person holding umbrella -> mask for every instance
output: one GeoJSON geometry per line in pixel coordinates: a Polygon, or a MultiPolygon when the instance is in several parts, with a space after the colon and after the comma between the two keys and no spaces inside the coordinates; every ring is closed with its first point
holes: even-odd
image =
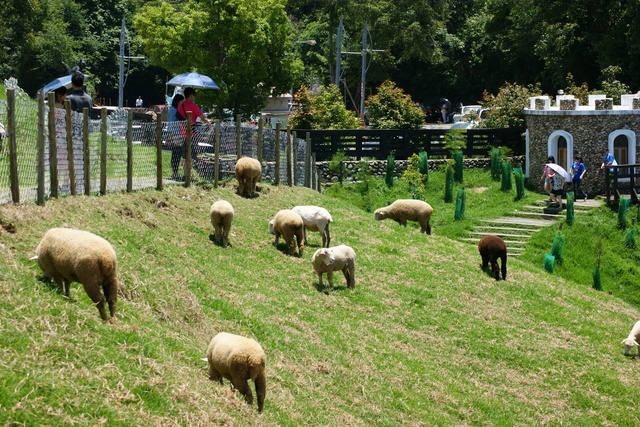
{"type": "Polygon", "coordinates": [[[83,73],[79,71],[73,73],[71,80],[72,89],[68,96],[70,100],[72,110],[82,113],[84,108],[88,108],[90,110],[92,107],[92,100],[91,96],[86,93],[83,88],[84,84],[84,79],[85,77],[83,73]]]}
{"type": "Polygon", "coordinates": [[[198,118],[204,123],[210,123],[210,121],[202,112],[198,105],[194,102],[195,98],[196,92],[194,88],[189,87],[184,90],[184,95],[185,99],[183,103],[178,107],[178,112],[182,117],[187,118],[187,112],[191,111],[192,115],[192,124],[195,125],[198,118]]]}

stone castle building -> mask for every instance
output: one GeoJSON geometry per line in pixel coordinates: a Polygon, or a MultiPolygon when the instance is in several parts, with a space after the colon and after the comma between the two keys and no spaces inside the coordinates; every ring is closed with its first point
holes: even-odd
{"type": "Polygon", "coordinates": [[[589,95],[589,104],[584,106],[579,105],[579,100],[570,95],[558,95],[552,107],[550,96],[530,97],[530,106],[524,110],[527,125],[526,164],[526,173],[531,183],[537,185],[542,192],[542,184],[539,180],[548,156],[554,156],[558,164],[569,170],[575,156],[581,156],[587,169],[582,185],[583,189],[592,197],[597,194],[602,194],[604,187],[604,173],[600,169],[604,150],[608,148],[619,165],[640,163],[637,157],[638,150],[637,145],[640,140],[640,93],[621,96],[621,105],[613,105],[613,100],[603,95],[589,95]]]}

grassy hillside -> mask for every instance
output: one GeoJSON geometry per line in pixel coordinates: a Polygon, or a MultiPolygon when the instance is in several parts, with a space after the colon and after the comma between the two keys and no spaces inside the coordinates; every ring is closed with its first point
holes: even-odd
{"type": "Polygon", "coordinates": [[[99,197],[72,197],[49,201],[45,207],[0,205],[0,369],[0,424],[36,425],[293,425],[631,425],[640,421],[636,408],[640,385],[637,380],[637,360],[623,357],[621,343],[638,317],[638,310],[616,297],[581,284],[542,272],[541,266],[518,259],[509,260],[509,280],[497,282],[480,269],[477,248],[445,237],[457,226],[442,219],[452,213],[436,212],[433,235],[421,235],[416,227],[373,221],[373,215],[344,201],[305,189],[264,186],[258,198],[248,200],[235,195],[232,188],[171,187],[162,192],[148,191],[99,197]],[[65,224],[104,236],[117,249],[122,289],[116,325],[104,324],[80,285],[73,284],[71,301],[41,280],[38,265],[29,260],[46,229],[65,224]],[[280,209],[300,204],[321,204],[333,214],[332,244],[348,244],[357,251],[356,290],[345,289],[343,276],[336,276],[336,290],[320,289],[309,260],[322,241],[317,233],[309,233],[310,243],[302,258],[286,256],[267,232],[267,221],[280,209]],[[208,342],[220,330],[256,338],[266,351],[268,382],[264,413],[259,414],[225,386],[209,381],[203,358],[208,342]],[[211,203],[221,197],[232,202],[237,212],[228,249],[212,244],[208,210],[211,203]]]}

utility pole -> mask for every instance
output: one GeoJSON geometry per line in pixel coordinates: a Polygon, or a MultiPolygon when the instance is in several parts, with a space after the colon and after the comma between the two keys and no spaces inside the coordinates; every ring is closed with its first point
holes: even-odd
{"type": "Polygon", "coordinates": [[[336,59],[335,78],[335,82],[334,80],[335,85],[339,87],[340,83],[341,65],[342,44],[342,40],[344,28],[343,23],[343,18],[340,18],[336,40],[336,59]]]}
{"type": "Polygon", "coordinates": [[[118,106],[119,108],[123,108],[123,93],[125,84],[124,65],[124,59],[147,59],[144,57],[139,57],[125,56],[126,30],[126,22],[124,17],[122,21],[120,36],[120,43],[119,66],[118,106]]]}

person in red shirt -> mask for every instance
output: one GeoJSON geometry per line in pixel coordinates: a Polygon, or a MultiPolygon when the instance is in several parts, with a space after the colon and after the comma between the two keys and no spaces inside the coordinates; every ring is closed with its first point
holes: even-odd
{"type": "Polygon", "coordinates": [[[194,102],[195,98],[196,92],[194,88],[185,88],[184,93],[185,100],[178,108],[178,114],[186,120],[188,111],[191,111],[192,115],[192,124],[196,124],[198,117],[204,123],[210,123],[210,121],[202,112],[198,105],[194,102]]]}

